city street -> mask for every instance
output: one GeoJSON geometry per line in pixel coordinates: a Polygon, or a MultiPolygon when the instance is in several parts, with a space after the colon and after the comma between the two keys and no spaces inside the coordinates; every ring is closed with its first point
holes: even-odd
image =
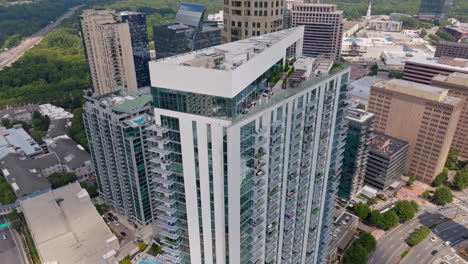
{"type": "Polygon", "coordinates": [[[451,221],[449,221],[442,223],[432,230],[432,232],[417,246],[411,250],[402,263],[411,264],[422,264],[431,263],[436,259],[452,253],[450,249],[463,240],[468,238],[468,217],[461,217],[451,221]],[[443,245],[446,241],[450,241],[451,245],[447,246],[443,245]],[[432,254],[433,250],[437,250],[437,253],[432,254]],[[435,242],[430,240],[435,236],[435,242]]]}
{"type": "MultiPolygon", "coordinates": [[[[409,247],[405,241],[414,230],[422,225],[428,226],[446,221],[440,218],[442,215],[446,217],[454,217],[458,208],[454,204],[443,207],[448,209],[441,211],[438,208],[423,212],[418,215],[412,220],[397,227],[390,231],[381,238],[379,239],[376,251],[370,255],[368,263],[391,264],[398,263],[401,257],[401,254],[409,247]]],[[[420,212],[425,210],[421,204],[420,212]]],[[[430,250],[424,254],[430,254],[430,250]]],[[[412,262],[403,262],[406,263],[414,263],[412,262]]],[[[438,227],[434,229],[440,228],[438,227]]]]}
{"type": "MultiPolygon", "coordinates": [[[[0,230],[0,257],[1,263],[16,264],[29,264],[24,258],[22,251],[22,246],[20,241],[15,231],[11,229],[11,226],[0,230]],[[2,239],[5,234],[6,239],[2,239]]],[[[3,224],[7,222],[7,218],[4,216],[0,216],[0,224],[3,224]]]]}
{"type": "Polygon", "coordinates": [[[54,22],[49,24],[34,34],[28,37],[21,42],[18,46],[11,48],[4,52],[0,53],[0,71],[4,66],[9,66],[22,56],[26,52],[40,42],[47,34],[53,30],[65,19],[71,17],[76,10],[82,6],[82,5],[68,9],[70,10],[54,22]]]}

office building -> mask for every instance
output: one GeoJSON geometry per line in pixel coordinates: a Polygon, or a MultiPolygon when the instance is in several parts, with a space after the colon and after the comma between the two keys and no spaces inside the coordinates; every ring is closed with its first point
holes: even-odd
{"type": "Polygon", "coordinates": [[[222,34],[222,43],[227,43],[251,37],[278,31],[283,29],[283,17],[284,1],[269,0],[263,1],[259,1],[249,0],[245,1],[237,0],[226,0],[224,3],[224,26],[222,34]]]}
{"type": "Polygon", "coordinates": [[[328,259],[328,263],[338,263],[342,261],[347,250],[351,245],[356,238],[356,229],[358,225],[359,221],[359,217],[348,212],[344,211],[337,218],[333,225],[332,237],[332,244],[330,248],[328,259]]]}
{"type": "Polygon", "coordinates": [[[157,59],[159,59],[209,47],[219,45],[221,36],[221,31],[216,21],[203,21],[205,7],[201,5],[185,4],[181,4],[173,23],[165,24],[161,24],[153,26],[154,41],[155,45],[157,59]]]}
{"type": "Polygon", "coordinates": [[[80,187],[79,183],[76,182],[20,201],[20,206],[36,247],[41,263],[55,263],[66,264],[89,263],[116,263],[116,253],[120,250],[119,241],[106,224],[95,208],[86,190],[80,187]]]}
{"type": "Polygon", "coordinates": [[[457,73],[453,73],[448,76],[443,75],[439,75],[433,78],[431,85],[434,86],[449,89],[449,95],[455,97],[459,98],[464,100],[464,104],[453,140],[452,144],[452,148],[456,149],[460,151],[460,158],[464,159],[468,159],[468,74],[457,73]]]}
{"type": "Polygon", "coordinates": [[[298,86],[281,88],[281,81],[267,91],[267,81],[285,62],[287,50],[296,45],[296,56],[300,56],[304,27],[298,27],[222,45],[201,51],[150,62],[151,81],[155,107],[154,135],[148,140],[157,140],[149,150],[154,152],[152,169],[158,172],[154,180],[158,203],[156,207],[160,225],[157,240],[161,241],[164,257],[172,263],[326,263],[345,142],[346,93],[350,67],[345,64],[317,78],[308,76],[298,86]]]}
{"type": "Polygon", "coordinates": [[[387,20],[376,19],[374,20],[370,20],[368,23],[368,29],[379,31],[390,32],[397,32],[401,31],[402,27],[402,22],[397,21],[387,20]]]}
{"type": "Polygon", "coordinates": [[[468,40],[468,23],[457,23],[457,24],[445,27],[444,30],[456,38],[457,41],[460,42],[468,40]]]}
{"type": "Polygon", "coordinates": [[[404,141],[381,133],[375,132],[371,142],[367,163],[365,182],[366,185],[370,185],[381,190],[387,190],[389,187],[398,185],[400,178],[404,171],[408,152],[408,143],[404,141]]]}
{"type": "Polygon", "coordinates": [[[468,44],[464,43],[451,42],[447,41],[440,41],[438,42],[434,57],[448,57],[459,58],[468,59],[468,44]]]}
{"type": "Polygon", "coordinates": [[[84,10],[82,16],[80,17],[82,37],[86,55],[90,70],[93,88],[94,93],[99,95],[113,91],[116,87],[121,86],[134,91],[141,87],[149,86],[149,74],[147,62],[150,60],[148,45],[145,16],[143,13],[131,12],[124,12],[118,13],[113,10],[105,9],[107,10],[84,10]]]}
{"type": "Polygon", "coordinates": [[[408,176],[414,176],[418,180],[430,184],[437,175],[442,172],[461,112],[464,103],[462,99],[457,98],[447,95],[449,90],[399,79],[395,79],[387,81],[381,81],[373,84],[371,90],[368,111],[375,114],[375,130],[385,134],[409,142],[408,156],[404,173],[408,176]]]}
{"type": "Polygon", "coordinates": [[[420,4],[419,12],[418,17],[419,19],[438,22],[445,20],[447,20],[453,0],[422,0],[420,4]]]}
{"type": "Polygon", "coordinates": [[[295,27],[304,25],[305,29],[304,34],[303,49],[302,53],[307,56],[317,57],[322,56],[336,60],[340,59],[344,25],[343,18],[343,11],[336,10],[336,5],[330,4],[313,4],[309,3],[293,2],[290,17],[291,21],[289,23],[291,27],[295,27]]]}
{"type": "Polygon", "coordinates": [[[360,109],[351,109],[346,117],[348,124],[348,132],[347,132],[342,174],[338,194],[341,199],[350,200],[356,196],[364,185],[364,181],[368,156],[371,140],[373,136],[373,128],[374,116],[373,114],[360,109]]]}
{"type": "Polygon", "coordinates": [[[419,57],[421,56],[408,59],[405,64],[403,74],[403,79],[409,81],[416,82],[429,85],[434,77],[437,75],[448,75],[454,72],[458,72],[468,74],[468,59],[442,57],[438,58],[428,57],[419,57]]]}
{"type": "Polygon", "coordinates": [[[151,99],[150,95],[138,95],[138,92],[127,91],[121,87],[112,92],[92,97],[87,97],[88,101],[85,105],[83,117],[93,164],[100,197],[120,213],[128,217],[130,221],[144,226],[153,221],[153,207],[151,199],[151,182],[146,138],[149,136],[148,127],[154,123],[152,115],[151,99]]]}

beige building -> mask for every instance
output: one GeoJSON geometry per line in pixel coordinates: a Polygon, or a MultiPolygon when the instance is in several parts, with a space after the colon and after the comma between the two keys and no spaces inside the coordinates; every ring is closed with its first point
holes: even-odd
{"type": "Polygon", "coordinates": [[[449,89],[449,95],[455,97],[465,100],[463,108],[461,114],[454,137],[452,143],[452,148],[456,149],[460,151],[460,157],[464,159],[468,159],[468,74],[458,73],[453,73],[448,76],[442,75],[438,75],[432,79],[431,85],[444,88],[449,89]]]}
{"type": "Polygon", "coordinates": [[[408,156],[404,171],[406,176],[414,176],[418,180],[430,184],[433,180],[443,169],[463,106],[463,100],[450,96],[448,90],[432,86],[396,79],[374,83],[371,88],[368,111],[375,114],[375,130],[390,136],[407,141],[409,145],[408,156]]]}
{"type": "Polygon", "coordinates": [[[262,1],[250,0],[224,0],[224,28],[222,32],[222,43],[226,43],[248,38],[282,30],[283,28],[283,12],[285,1],[283,0],[266,0],[262,1]]]}
{"type": "Polygon", "coordinates": [[[121,86],[125,87],[130,90],[138,91],[129,25],[128,23],[118,22],[115,18],[115,10],[84,10],[81,18],[82,36],[83,38],[92,80],[93,87],[96,94],[104,94],[113,91],[116,87],[121,86]]]}
{"type": "Polygon", "coordinates": [[[322,56],[336,60],[339,60],[341,53],[341,48],[342,44],[344,23],[343,18],[343,11],[336,9],[336,5],[330,4],[317,4],[309,3],[293,2],[290,17],[290,23],[287,23],[292,27],[304,25],[304,32],[303,49],[302,53],[303,55],[315,57],[322,56]]]}

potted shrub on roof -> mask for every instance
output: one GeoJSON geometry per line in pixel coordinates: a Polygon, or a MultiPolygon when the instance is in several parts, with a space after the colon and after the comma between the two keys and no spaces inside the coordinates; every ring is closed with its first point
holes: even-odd
{"type": "Polygon", "coordinates": [[[287,83],[287,78],[285,78],[283,79],[282,88],[285,89],[286,89],[287,83]]]}

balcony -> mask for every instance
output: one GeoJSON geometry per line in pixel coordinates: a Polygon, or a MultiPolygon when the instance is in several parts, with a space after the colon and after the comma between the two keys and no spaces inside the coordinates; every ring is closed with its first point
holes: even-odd
{"type": "Polygon", "coordinates": [[[170,175],[174,172],[166,169],[154,167],[150,169],[151,172],[160,173],[158,174],[166,175],[170,175]]]}

